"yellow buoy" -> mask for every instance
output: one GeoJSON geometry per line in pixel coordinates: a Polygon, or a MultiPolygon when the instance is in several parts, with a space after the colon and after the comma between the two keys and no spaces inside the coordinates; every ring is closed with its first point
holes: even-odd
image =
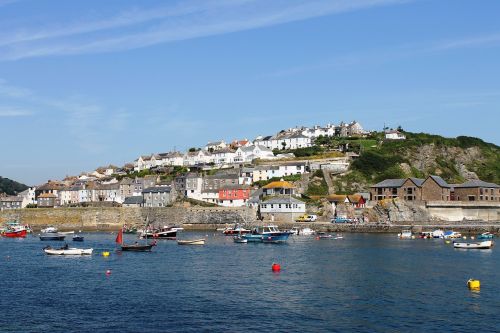
{"type": "Polygon", "coordinates": [[[463,239],[466,240],[467,238],[467,236],[463,236],[463,239]]]}
{"type": "Polygon", "coordinates": [[[102,251],[102,256],[107,257],[111,254],[109,253],[111,252],[105,251],[103,253],[102,251]]]}
{"type": "Polygon", "coordinates": [[[450,244],[452,242],[450,240],[446,240],[445,242],[446,244],[450,244]]]}
{"type": "Polygon", "coordinates": [[[476,238],[473,236],[470,237],[472,240],[476,238]]]}
{"type": "Polygon", "coordinates": [[[467,285],[469,289],[474,290],[479,290],[480,288],[480,280],[470,279],[467,281],[467,285]]]}

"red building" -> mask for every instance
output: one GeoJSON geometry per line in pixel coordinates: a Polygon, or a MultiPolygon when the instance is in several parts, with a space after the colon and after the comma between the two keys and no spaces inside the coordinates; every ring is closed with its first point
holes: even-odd
{"type": "Polygon", "coordinates": [[[219,205],[226,206],[231,206],[235,207],[244,206],[250,197],[250,193],[251,189],[248,185],[243,185],[236,184],[232,185],[224,185],[220,188],[218,193],[219,205]]]}

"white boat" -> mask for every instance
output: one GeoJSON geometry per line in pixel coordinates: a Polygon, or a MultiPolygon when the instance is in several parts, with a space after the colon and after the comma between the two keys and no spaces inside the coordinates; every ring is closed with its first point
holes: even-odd
{"type": "Polygon", "coordinates": [[[315,234],[315,231],[312,229],[308,227],[307,227],[300,230],[300,234],[303,235],[307,236],[315,234]]]}
{"type": "Polygon", "coordinates": [[[55,249],[50,247],[46,247],[45,249],[44,247],[44,252],[49,255],[91,255],[93,251],[93,249],[92,248],[86,249],[76,248],[62,247],[64,248],[55,249]]]}
{"type": "Polygon", "coordinates": [[[344,237],[342,235],[338,234],[333,238],[336,239],[343,239],[344,237]]]}
{"type": "Polygon", "coordinates": [[[299,231],[300,231],[298,227],[294,227],[289,230],[287,231],[292,235],[299,235],[299,231]]]}
{"type": "Polygon", "coordinates": [[[452,231],[448,231],[444,233],[443,238],[446,239],[453,239],[460,238],[463,236],[460,233],[452,231]]]}
{"type": "Polygon", "coordinates": [[[402,230],[402,232],[397,236],[401,239],[411,239],[413,235],[412,234],[411,230],[402,230]]]}
{"type": "Polygon", "coordinates": [[[438,229],[438,230],[433,231],[432,233],[432,237],[435,238],[444,238],[444,233],[443,231],[438,229]]]}
{"type": "Polygon", "coordinates": [[[491,240],[485,240],[487,241],[477,242],[469,242],[471,243],[465,242],[454,242],[454,248],[467,249],[490,249],[493,245],[493,241],[491,240]]]}
{"type": "Polygon", "coordinates": [[[73,234],[76,232],[74,231],[68,231],[66,232],[59,232],[60,235],[68,235],[73,234]]]}
{"type": "Polygon", "coordinates": [[[194,240],[177,240],[178,245],[204,245],[205,243],[205,239],[198,239],[194,240]]]}
{"type": "Polygon", "coordinates": [[[245,244],[249,241],[245,238],[244,238],[240,235],[238,236],[234,236],[233,241],[236,243],[240,243],[245,244]]]}
{"type": "Polygon", "coordinates": [[[58,233],[58,229],[55,227],[46,227],[48,228],[41,229],[41,233],[58,233]]]}

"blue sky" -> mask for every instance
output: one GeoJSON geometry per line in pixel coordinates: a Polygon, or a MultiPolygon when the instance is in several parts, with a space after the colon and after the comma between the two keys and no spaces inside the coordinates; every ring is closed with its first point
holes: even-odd
{"type": "Polygon", "coordinates": [[[242,138],[274,133],[283,128],[357,120],[367,129],[381,129],[384,125],[451,136],[464,135],[476,136],[500,145],[500,65],[500,2],[496,0],[222,0],[185,1],[81,0],[0,0],[0,132],[2,136],[0,175],[31,184],[79,173],[110,163],[121,165],[143,154],[202,146],[209,140],[242,138]]]}

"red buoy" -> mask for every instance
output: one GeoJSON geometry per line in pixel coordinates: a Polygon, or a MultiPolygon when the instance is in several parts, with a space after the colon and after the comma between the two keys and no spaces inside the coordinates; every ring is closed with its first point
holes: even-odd
{"type": "Polygon", "coordinates": [[[279,272],[281,270],[281,266],[279,264],[275,263],[273,263],[272,266],[272,271],[275,272],[279,272]]]}
{"type": "Polygon", "coordinates": [[[107,270],[106,271],[106,275],[111,275],[111,270],[109,269],[107,270]]]}

